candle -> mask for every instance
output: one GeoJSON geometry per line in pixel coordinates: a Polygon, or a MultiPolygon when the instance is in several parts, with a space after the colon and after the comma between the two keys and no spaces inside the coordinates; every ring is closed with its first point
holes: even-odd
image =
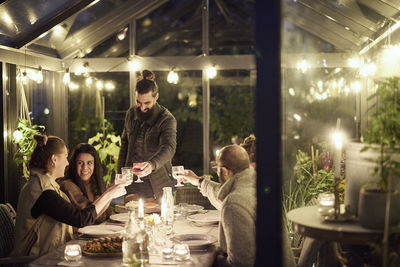
{"type": "Polygon", "coordinates": [[[167,217],[167,209],[166,204],[164,198],[162,199],[161,208],[161,216],[163,221],[166,221],[167,217]]]}
{"type": "Polygon", "coordinates": [[[138,218],[144,218],[144,208],[142,199],[139,199],[138,212],[138,218]]]}
{"type": "Polygon", "coordinates": [[[330,215],[334,213],[335,197],[333,193],[320,193],[318,196],[318,211],[321,215],[325,216],[330,215]]]}
{"type": "Polygon", "coordinates": [[[173,254],[173,250],[170,248],[166,247],[162,249],[162,251],[163,257],[167,259],[172,258],[173,254]]]}
{"type": "Polygon", "coordinates": [[[68,261],[77,261],[81,259],[81,248],[79,244],[68,244],[70,245],[66,245],[66,247],[64,251],[64,258],[68,261]]]}
{"type": "Polygon", "coordinates": [[[174,246],[174,250],[175,258],[176,260],[181,261],[186,260],[190,258],[190,254],[188,245],[186,244],[175,244],[174,246]]]}
{"type": "Polygon", "coordinates": [[[342,134],[338,132],[335,132],[333,135],[334,147],[335,147],[334,152],[334,170],[335,178],[339,178],[340,177],[341,163],[342,150],[343,140],[342,134]]]}

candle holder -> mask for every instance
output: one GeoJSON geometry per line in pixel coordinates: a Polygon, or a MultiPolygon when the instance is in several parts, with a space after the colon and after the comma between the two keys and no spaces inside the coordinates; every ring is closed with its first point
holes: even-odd
{"type": "Polygon", "coordinates": [[[189,248],[187,244],[181,243],[183,244],[176,244],[175,243],[173,251],[174,249],[175,260],[180,261],[184,261],[189,259],[190,257],[190,252],[189,248]]]}
{"type": "Polygon", "coordinates": [[[334,203],[335,205],[335,195],[332,193],[320,193],[318,196],[318,211],[320,215],[325,216],[333,215],[335,212],[334,203]]]}
{"type": "Polygon", "coordinates": [[[81,248],[79,244],[67,244],[64,251],[64,257],[66,261],[71,262],[75,262],[80,260],[82,256],[81,248]]]}

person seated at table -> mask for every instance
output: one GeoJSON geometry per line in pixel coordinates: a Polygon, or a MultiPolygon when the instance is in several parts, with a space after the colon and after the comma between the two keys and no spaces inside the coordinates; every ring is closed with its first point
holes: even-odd
{"type": "Polygon", "coordinates": [[[61,191],[56,179],[64,176],[65,167],[68,165],[68,152],[63,140],[55,136],[35,135],[36,145],[29,161],[30,178],[21,190],[18,201],[16,224],[15,233],[16,233],[14,250],[11,255],[16,256],[21,256],[25,255],[38,256],[45,254],[63,244],[73,238],[72,226],[77,227],[82,227],[94,222],[100,212],[107,206],[111,199],[119,197],[126,193],[125,189],[123,185],[114,185],[107,189],[104,194],[84,209],[80,209],[71,204],[66,194],[61,191]]]}
{"type": "Polygon", "coordinates": [[[223,147],[216,159],[217,167],[217,172],[221,185],[208,179],[199,178],[193,171],[187,170],[177,176],[185,182],[189,182],[194,185],[199,187],[201,193],[205,196],[215,198],[221,202],[221,218],[219,230],[219,241],[223,256],[218,256],[218,264],[222,266],[253,266],[255,261],[255,253],[256,249],[255,238],[256,203],[256,172],[250,165],[249,157],[245,149],[237,145],[231,145],[223,147]],[[209,184],[214,186],[210,191],[209,184]],[[218,191],[213,190],[219,185],[218,191]]]}
{"type": "MultiPolygon", "coordinates": [[[[106,188],[103,176],[102,164],[101,164],[99,156],[96,150],[92,145],[85,143],[81,143],[75,147],[69,160],[70,164],[67,171],[66,177],[58,180],[57,181],[60,185],[61,190],[68,196],[72,204],[81,209],[83,209],[90,205],[94,200],[98,198],[104,193],[106,188]]],[[[97,215],[96,224],[103,222],[108,219],[112,212],[108,203],[102,211],[97,215]]]]}

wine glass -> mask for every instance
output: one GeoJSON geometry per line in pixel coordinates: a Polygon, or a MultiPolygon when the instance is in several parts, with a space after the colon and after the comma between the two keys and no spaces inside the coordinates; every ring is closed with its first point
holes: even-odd
{"type": "Polygon", "coordinates": [[[130,167],[122,167],[121,170],[122,176],[128,186],[129,185],[133,182],[133,175],[132,168],[130,167]]]}
{"type": "Polygon", "coordinates": [[[175,174],[182,174],[184,171],[184,166],[172,166],[172,174],[173,178],[177,180],[177,185],[176,183],[175,187],[180,187],[185,185],[183,183],[182,185],[181,179],[175,174]]]}
{"type": "MultiPolygon", "coordinates": [[[[142,169],[137,167],[135,167],[135,163],[133,163],[133,172],[136,173],[134,172],[138,172],[142,171],[142,169]]],[[[141,180],[141,177],[137,176],[138,177],[136,181],[133,182],[137,183],[143,183],[143,180],[141,180]]]]}
{"type": "Polygon", "coordinates": [[[124,176],[123,178],[122,174],[117,173],[116,175],[115,173],[115,184],[121,184],[125,183],[124,176]]]}

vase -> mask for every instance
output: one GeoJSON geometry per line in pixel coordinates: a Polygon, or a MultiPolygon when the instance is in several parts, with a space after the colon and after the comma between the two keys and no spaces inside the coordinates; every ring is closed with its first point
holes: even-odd
{"type": "MultiPolygon", "coordinates": [[[[387,194],[381,190],[367,189],[363,188],[360,192],[359,199],[358,215],[360,224],[365,228],[372,229],[384,229],[387,194]]],[[[390,216],[389,225],[392,226],[397,225],[400,221],[400,215],[398,211],[400,206],[400,194],[398,190],[394,190],[391,196],[390,216]]]]}

